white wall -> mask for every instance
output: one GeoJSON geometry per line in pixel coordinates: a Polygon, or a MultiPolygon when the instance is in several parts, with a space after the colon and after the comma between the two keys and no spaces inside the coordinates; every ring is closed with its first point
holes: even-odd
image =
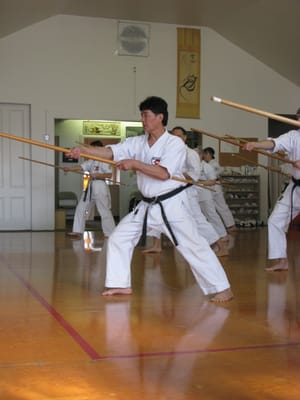
{"type": "MultiPolygon", "coordinates": [[[[299,88],[280,76],[240,49],[224,39],[210,29],[202,28],[201,103],[201,120],[175,119],[176,91],[176,48],[176,26],[165,24],[151,24],[150,57],[129,57],[116,55],[117,20],[67,16],[57,16],[38,23],[0,40],[1,73],[0,78],[0,103],[25,103],[31,105],[32,115],[32,139],[42,140],[46,131],[50,136],[50,143],[54,143],[54,118],[122,120],[129,121],[140,120],[137,108],[138,103],[150,94],[164,97],[169,102],[170,120],[169,127],[180,124],[188,129],[192,127],[199,128],[221,135],[225,133],[241,136],[265,137],[267,133],[267,121],[261,117],[252,115],[211,102],[209,98],[213,95],[276,113],[292,113],[299,105],[299,88]]],[[[50,229],[54,227],[54,173],[53,169],[36,166],[33,170],[33,229],[50,229]]],[[[53,151],[32,147],[32,157],[50,162],[54,160],[53,151]]],[[[204,145],[217,145],[214,141],[204,137],[204,145]]],[[[266,205],[266,194],[264,190],[262,202],[266,205]]],[[[267,187],[264,176],[262,188],[267,187]]]]}

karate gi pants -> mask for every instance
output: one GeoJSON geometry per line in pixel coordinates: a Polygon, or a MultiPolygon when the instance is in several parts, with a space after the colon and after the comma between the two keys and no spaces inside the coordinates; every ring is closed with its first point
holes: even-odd
{"type": "Polygon", "coordinates": [[[213,199],[215,203],[216,210],[220,216],[226,228],[230,227],[235,225],[235,221],[231,212],[225,200],[224,195],[222,188],[218,187],[213,195],[213,199]]]}
{"type": "MultiPolygon", "coordinates": [[[[188,198],[189,204],[189,212],[191,213],[191,217],[194,218],[195,222],[196,222],[199,234],[207,240],[210,245],[216,243],[220,238],[220,236],[214,228],[213,226],[207,219],[202,212],[199,202],[198,197],[197,189],[192,187],[185,190],[188,198]]],[[[155,237],[156,238],[160,238],[160,232],[152,230],[147,232],[147,236],[155,237]]]]}
{"type": "Polygon", "coordinates": [[[288,229],[289,224],[291,221],[291,205],[293,202],[292,219],[299,214],[300,210],[300,186],[296,187],[293,193],[293,201],[291,204],[291,192],[294,185],[292,181],[287,187],[283,193],[279,198],[268,220],[268,258],[270,259],[287,258],[287,244],[286,233],[288,229]]]}
{"type": "MultiPolygon", "coordinates": [[[[196,225],[188,210],[189,205],[185,192],[181,193],[173,197],[162,202],[167,218],[178,243],[177,249],[190,265],[193,274],[199,286],[205,294],[210,294],[220,292],[230,287],[227,277],[218,259],[215,254],[211,249],[206,239],[200,236],[196,225]]],[[[165,235],[172,241],[171,236],[163,221],[159,205],[150,205],[142,201],[137,206],[135,210],[122,219],[108,239],[107,250],[107,259],[106,282],[105,284],[107,288],[127,288],[131,287],[131,262],[134,249],[138,242],[141,235],[145,211],[149,207],[147,223],[148,232],[152,230],[161,232],[165,235]]]]}
{"type": "Polygon", "coordinates": [[[212,198],[209,200],[203,200],[199,201],[202,212],[207,219],[213,226],[221,238],[227,236],[227,232],[223,223],[219,215],[216,210],[215,205],[212,198]]]}
{"type": "MultiPolygon", "coordinates": [[[[219,240],[221,236],[217,232],[211,223],[210,223],[202,212],[199,202],[197,190],[199,189],[191,187],[187,189],[187,195],[190,206],[190,211],[197,225],[199,234],[205,238],[208,242],[211,245],[219,240]]],[[[221,232],[224,233],[224,230],[221,232]]],[[[226,236],[226,231],[225,234],[226,236]]]]}
{"type": "Polygon", "coordinates": [[[73,224],[73,232],[79,233],[83,233],[85,229],[85,224],[87,216],[91,207],[96,206],[101,218],[101,222],[102,228],[104,235],[108,237],[111,233],[115,227],[115,222],[111,210],[111,198],[109,189],[104,181],[92,181],[89,185],[87,196],[84,202],[84,192],[76,208],[73,224]],[[90,196],[91,185],[92,185],[92,195],[90,196]]]}

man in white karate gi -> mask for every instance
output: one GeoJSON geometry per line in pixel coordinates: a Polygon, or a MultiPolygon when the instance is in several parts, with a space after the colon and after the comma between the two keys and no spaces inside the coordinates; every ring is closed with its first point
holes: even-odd
{"type": "MultiPolygon", "coordinates": [[[[197,227],[188,210],[189,205],[185,190],[185,185],[171,178],[175,176],[183,178],[182,172],[184,167],[186,155],[186,148],[182,140],[168,132],[165,128],[168,121],[168,110],[167,103],[161,98],[152,96],[144,100],[140,105],[141,117],[145,135],[127,138],[124,142],[99,149],[85,148],[83,152],[116,161],[116,166],[122,170],[136,170],[138,187],[142,195],[142,199],[132,212],[122,219],[108,239],[107,248],[106,290],[102,294],[107,296],[132,293],[131,282],[131,262],[134,249],[139,241],[142,234],[146,235],[147,230],[158,230],[169,238],[189,264],[196,280],[205,295],[212,295],[211,301],[222,302],[232,299],[233,295],[226,275],[219,261],[206,240],[199,233],[197,227]]],[[[74,148],[71,152],[72,157],[80,157],[80,148],[74,148]]]]}
{"type": "MultiPolygon", "coordinates": [[[[110,179],[112,175],[111,166],[101,162],[93,160],[85,160],[80,166],[68,167],[63,168],[65,172],[74,171],[81,171],[89,174],[89,179],[87,189],[83,192],[75,211],[72,232],[68,232],[67,235],[76,238],[81,238],[84,231],[87,217],[92,207],[96,206],[101,218],[102,229],[105,237],[109,237],[115,226],[115,221],[111,209],[111,198],[110,191],[105,179],[110,179]]],[[[101,141],[97,140],[91,143],[91,146],[102,147],[103,145],[101,141]]]]}
{"type": "MultiPolygon", "coordinates": [[[[292,130],[278,137],[257,142],[249,142],[244,146],[244,150],[250,151],[256,149],[261,149],[273,152],[283,151],[289,153],[289,160],[293,161],[291,172],[292,176],[289,184],[279,198],[268,220],[268,258],[274,261],[274,264],[265,270],[269,271],[288,270],[287,243],[286,233],[289,225],[293,218],[299,214],[300,210],[300,129],[296,130],[292,130]]],[[[297,118],[300,122],[300,107],[297,111],[297,118]]]]}

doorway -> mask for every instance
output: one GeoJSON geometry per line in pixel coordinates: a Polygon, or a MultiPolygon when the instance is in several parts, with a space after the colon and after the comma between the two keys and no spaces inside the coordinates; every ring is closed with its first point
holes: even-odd
{"type": "MultiPolygon", "coordinates": [[[[29,157],[30,151],[30,146],[20,142],[4,138],[0,138],[0,201],[0,229],[10,231],[27,230],[31,230],[32,225],[31,202],[31,174],[30,163],[18,157],[29,157]]],[[[0,127],[1,131],[7,133],[29,139],[30,137],[30,106],[25,104],[0,104],[0,127]]]]}
{"type": "MultiPolygon", "coordinates": [[[[82,143],[88,143],[99,138],[104,145],[114,144],[124,140],[128,137],[142,134],[143,130],[141,122],[135,121],[110,121],[100,120],[94,121],[67,119],[55,119],[55,143],[64,148],[70,148],[82,143]]],[[[115,171],[114,177],[118,183],[113,183],[109,184],[112,202],[112,214],[117,221],[128,213],[130,200],[137,193],[136,177],[132,171],[115,171]]],[[[57,200],[60,191],[74,192],[79,200],[82,194],[82,177],[78,174],[65,173],[61,168],[56,169],[55,186],[55,196],[57,200]]],[[[56,165],[60,167],[78,165],[78,160],[66,160],[62,154],[56,154],[56,165]]],[[[97,211],[93,217],[98,218],[97,211]]],[[[69,225],[73,220],[68,220],[69,225]]]]}

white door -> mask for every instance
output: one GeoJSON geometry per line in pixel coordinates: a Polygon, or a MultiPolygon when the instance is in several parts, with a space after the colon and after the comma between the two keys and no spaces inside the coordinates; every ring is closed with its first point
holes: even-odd
{"type": "MultiPolygon", "coordinates": [[[[30,145],[20,142],[0,137],[0,230],[31,230],[31,192],[30,161],[21,160],[17,157],[23,156],[28,158],[30,151],[30,145]]],[[[25,138],[29,138],[30,134],[30,106],[19,104],[0,104],[0,131],[25,138]]]]}

